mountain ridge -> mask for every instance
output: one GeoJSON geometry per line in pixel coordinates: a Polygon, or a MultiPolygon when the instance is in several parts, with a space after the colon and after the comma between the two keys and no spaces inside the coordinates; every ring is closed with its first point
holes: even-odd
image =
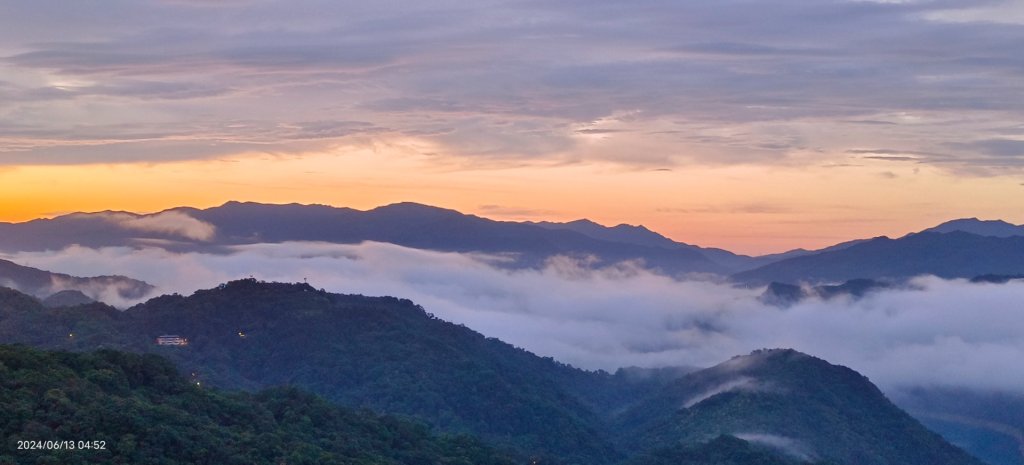
{"type": "Polygon", "coordinates": [[[178,207],[147,215],[118,212],[78,213],[14,224],[0,222],[0,250],[15,251],[59,250],[75,243],[86,247],[155,246],[174,251],[232,253],[231,246],[292,241],[319,241],[349,245],[366,241],[384,242],[412,248],[449,252],[495,254],[507,258],[495,266],[542,268],[551,257],[563,255],[588,260],[595,268],[632,260],[656,272],[677,277],[694,274],[729,276],[741,283],[765,284],[772,281],[817,283],[855,279],[903,278],[918,274],[932,274],[942,277],[969,277],[991,274],[1024,274],[1024,267],[1008,266],[1002,256],[1018,256],[1024,249],[1014,241],[1019,235],[979,235],[978,227],[1021,228],[1002,221],[959,219],[894,239],[883,236],[853,240],[816,250],[799,249],[756,257],[674,241],[645,227],[622,224],[606,227],[586,218],[565,223],[500,221],[414,202],[401,202],[364,210],[318,204],[270,204],[232,201],[206,209],[178,207]],[[928,253],[913,249],[930,236],[934,243],[928,253]],[[903,257],[887,269],[880,262],[891,256],[903,257]],[[965,233],[982,239],[971,241],[962,238],[965,233]],[[957,256],[940,259],[949,250],[957,256]],[[959,273],[950,271],[957,266],[964,270],[959,273]]]}
{"type": "Polygon", "coordinates": [[[683,248],[669,250],[655,247],[597,239],[574,231],[549,229],[525,223],[496,221],[451,210],[409,202],[388,205],[364,211],[326,206],[287,205],[229,202],[221,206],[207,209],[171,209],[144,217],[145,222],[129,222],[99,214],[81,216],[67,215],[43,222],[0,224],[0,249],[11,251],[59,250],[75,243],[87,247],[138,246],[141,239],[164,241],[163,246],[175,251],[217,251],[222,247],[264,242],[315,241],[351,244],[367,241],[385,242],[407,247],[450,252],[473,252],[512,255],[515,260],[508,266],[541,267],[551,256],[597,257],[597,265],[609,265],[628,260],[641,260],[648,266],[668,274],[703,273],[726,273],[727,269],[696,251],[683,248]]]}
{"type": "Polygon", "coordinates": [[[841,282],[856,279],[897,279],[929,274],[942,278],[971,278],[987,274],[1000,275],[1014,275],[1024,273],[1024,236],[999,237],[981,236],[961,231],[947,233],[927,232],[912,234],[896,239],[881,237],[858,243],[843,249],[787,259],[758,268],[734,274],[733,280],[751,284],[766,284],[772,281],[791,282],[806,282],[813,284],[841,282]]]}

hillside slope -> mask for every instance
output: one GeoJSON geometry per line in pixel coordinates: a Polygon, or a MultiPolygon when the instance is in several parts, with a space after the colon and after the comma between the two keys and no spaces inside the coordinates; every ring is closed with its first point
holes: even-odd
{"type": "Polygon", "coordinates": [[[432,436],[424,426],[408,421],[340,408],[316,397],[291,388],[279,388],[252,394],[219,392],[201,386],[179,375],[167,360],[151,355],[138,355],[106,350],[83,354],[38,351],[24,347],[0,345],[0,410],[5,413],[0,425],[3,450],[0,454],[0,463],[85,465],[97,463],[118,464],[216,464],[220,465],[281,464],[479,464],[510,465],[516,462],[471,438],[460,436],[432,436]],[[59,450],[18,448],[23,441],[54,441],[62,445],[59,450]]]}
{"type": "Polygon", "coordinates": [[[714,367],[686,375],[625,413],[618,421],[623,436],[638,441],[625,446],[635,449],[648,449],[660,444],[705,442],[720,435],[731,435],[777,449],[796,459],[833,461],[839,463],[866,465],[958,465],[981,464],[977,460],[947,443],[894,405],[865,377],[852,370],[791,350],[764,350],[730,360],[714,367]]]}

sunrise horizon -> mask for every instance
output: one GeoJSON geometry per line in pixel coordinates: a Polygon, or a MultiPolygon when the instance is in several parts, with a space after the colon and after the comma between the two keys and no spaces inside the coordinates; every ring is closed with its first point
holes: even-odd
{"type": "Polygon", "coordinates": [[[482,205],[475,208],[463,209],[447,205],[407,199],[359,205],[309,201],[288,201],[256,200],[241,198],[232,198],[227,200],[196,204],[186,204],[162,205],[147,209],[113,208],[55,211],[22,219],[0,219],[0,223],[18,224],[40,219],[52,219],[67,215],[115,212],[146,216],[184,208],[193,208],[202,210],[226,206],[231,203],[273,205],[322,206],[334,208],[346,208],[361,211],[368,211],[398,204],[417,204],[440,209],[456,211],[460,213],[497,221],[524,222],[547,222],[566,223],[583,220],[593,222],[605,227],[625,226],[642,227],[677,242],[704,247],[721,248],[735,253],[753,256],[761,256],[800,250],[816,250],[849,241],[879,237],[899,238],[952,220],[969,219],[985,222],[1001,221],[1016,225],[1021,223],[998,217],[986,217],[974,215],[950,217],[930,222],[924,222],[902,230],[894,229],[890,232],[872,232],[859,236],[837,237],[832,240],[800,241],[806,238],[782,236],[770,239],[785,241],[797,246],[780,249],[745,248],[742,241],[728,242],[699,242],[664,232],[672,226],[663,228],[653,224],[625,221],[584,213],[579,215],[567,214],[548,214],[544,211],[524,209],[509,211],[493,205],[482,205]],[[732,246],[726,244],[741,244],[732,246]]]}
{"type": "Polygon", "coordinates": [[[118,209],[147,212],[182,205],[209,206],[233,199],[368,207],[409,200],[497,218],[568,220],[584,217],[603,223],[642,224],[680,241],[757,254],[819,247],[854,238],[901,234],[954,218],[981,217],[1024,223],[1024,94],[1017,74],[1024,9],[1012,2],[783,1],[773,5],[740,1],[729,12],[698,3],[655,3],[641,9],[606,1],[583,9],[573,5],[499,3],[471,7],[428,3],[398,10],[382,5],[311,4],[308,11],[270,1],[117,3],[119,21],[94,8],[73,4],[52,9],[27,3],[7,6],[0,52],[0,221],[20,221],[67,211],[118,209]]]}

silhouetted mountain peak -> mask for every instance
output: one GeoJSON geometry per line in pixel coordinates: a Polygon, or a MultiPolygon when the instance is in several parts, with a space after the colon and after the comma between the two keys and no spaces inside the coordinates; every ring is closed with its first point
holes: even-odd
{"type": "Polygon", "coordinates": [[[653,234],[663,238],[664,236],[654,232],[648,228],[643,225],[632,225],[623,223],[615,226],[611,227],[612,230],[627,231],[631,231],[639,233],[653,234]]]}
{"type": "Polygon", "coordinates": [[[965,218],[948,221],[934,227],[926,229],[920,232],[928,232],[947,233],[959,231],[983,236],[1000,237],[1024,236],[1024,225],[1015,225],[1002,220],[981,220],[975,217],[970,218],[965,218]]]}
{"type": "Polygon", "coordinates": [[[79,290],[63,290],[53,294],[42,300],[42,304],[46,307],[50,308],[63,307],[70,307],[97,302],[79,290]]]}
{"type": "Polygon", "coordinates": [[[280,204],[274,203],[267,203],[248,201],[233,201],[228,201],[221,205],[203,210],[190,207],[177,207],[164,211],[200,212],[207,211],[246,211],[261,210],[265,211],[276,210],[348,210],[347,208],[341,207],[335,207],[323,204],[306,204],[293,202],[280,204]]]}
{"type": "Polygon", "coordinates": [[[801,286],[773,281],[767,287],[763,293],[759,296],[759,300],[764,303],[780,307],[786,307],[802,300],[807,297],[807,293],[801,286]]]}
{"type": "Polygon", "coordinates": [[[321,204],[303,204],[295,202],[285,204],[269,203],[250,201],[242,201],[230,200],[217,207],[212,208],[228,208],[251,207],[289,206],[326,206],[321,204]]]}
{"type": "Polygon", "coordinates": [[[98,216],[101,217],[113,215],[122,215],[130,217],[139,217],[143,215],[136,213],[118,210],[111,210],[105,210],[94,212],[74,212],[54,217],[53,219],[69,218],[74,219],[86,219],[93,218],[98,216]]]}
{"type": "MultiPolygon", "coordinates": [[[[564,223],[566,225],[578,226],[587,227],[599,227],[603,228],[606,227],[596,222],[586,218],[582,218],[564,223]]],[[[559,223],[549,222],[544,221],[539,224],[547,224],[554,225],[559,223]]]]}
{"type": "Polygon", "coordinates": [[[371,213],[384,213],[405,216],[416,216],[420,217],[427,216],[453,216],[466,217],[470,216],[454,210],[413,202],[399,202],[375,208],[367,211],[371,213]]]}
{"type": "Polygon", "coordinates": [[[206,292],[228,294],[239,294],[245,296],[250,296],[254,292],[270,292],[282,295],[292,294],[298,292],[304,292],[315,291],[315,289],[307,283],[289,283],[261,281],[254,278],[244,278],[226,282],[210,290],[197,292],[206,292]]]}
{"type": "MultiPolygon", "coordinates": [[[[652,231],[648,228],[642,225],[634,225],[623,223],[613,226],[606,226],[586,218],[571,221],[563,224],[581,227],[587,227],[598,228],[622,231],[629,231],[653,234],[659,237],[663,238],[665,237],[652,231]]],[[[557,224],[559,223],[554,223],[542,222],[545,224],[557,224]]]]}
{"type": "Polygon", "coordinates": [[[592,238],[607,241],[651,247],[670,248],[692,247],[687,244],[676,242],[641,225],[620,224],[609,227],[588,219],[580,219],[564,223],[546,222],[528,223],[548,229],[561,229],[568,230],[583,234],[592,238]]]}
{"type": "Polygon", "coordinates": [[[824,361],[791,348],[768,348],[755,350],[748,354],[735,356],[711,369],[732,372],[749,372],[776,369],[778,364],[795,363],[806,363],[815,360],[820,362],[824,361]]]}

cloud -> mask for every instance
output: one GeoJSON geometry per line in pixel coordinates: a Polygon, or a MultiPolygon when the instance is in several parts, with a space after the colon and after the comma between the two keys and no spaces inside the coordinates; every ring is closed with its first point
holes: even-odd
{"type": "Polygon", "coordinates": [[[413,300],[438,316],[537,353],[581,367],[611,369],[626,366],[710,366],[736,355],[767,347],[791,347],[861,371],[884,388],[919,385],[932,385],[1022,391],[1024,373],[1018,362],[1024,358],[1024,319],[1019,318],[1019,302],[1024,301],[1024,282],[991,285],[924,277],[915,280],[911,289],[884,289],[860,299],[809,299],[784,309],[759,303],[760,289],[737,288],[723,283],[678,280],[654,274],[631,262],[593,271],[574,259],[557,258],[539,270],[506,270],[490,265],[497,257],[425,251],[378,243],[347,245],[316,243],[240,245],[227,254],[175,253],[156,248],[72,248],[59,252],[18,253],[8,259],[74,275],[121,274],[155,283],[162,292],[188,293],[232,279],[251,276],[266,280],[303,282],[336,292],[399,296],[413,300]]]}
{"type": "Polygon", "coordinates": [[[867,159],[887,161],[895,161],[899,162],[910,161],[919,161],[919,159],[914,157],[906,156],[865,156],[861,158],[867,159]]]}
{"type": "Polygon", "coordinates": [[[988,139],[970,142],[950,144],[955,148],[964,149],[982,153],[990,156],[1004,158],[1013,158],[1024,157],[1024,140],[1000,139],[988,139]]]}
{"type": "MultiPolygon", "coordinates": [[[[124,308],[137,301],[140,295],[147,297],[153,297],[154,295],[141,288],[138,283],[122,280],[116,277],[96,277],[84,282],[71,280],[54,274],[51,278],[51,284],[48,288],[36,297],[45,297],[63,291],[70,290],[79,291],[91,299],[124,308]]],[[[15,288],[18,286],[9,286],[15,288]]]]}
{"type": "Polygon", "coordinates": [[[798,440],[788,437],[778,435],[761,433],[737,433],[736,437],[753,443],[758,444],[779,450],[801,460],[809,460],[814,458],[810,448],[798,440]]]}
{"type": "Polygon", "coordinates": [[[100,213],[103,218],[124,228],[138,231],[168,234],[199,241],[210,241],[215,236],[216,230],[215,226],[192,217],[181,211],[165,211],[153,215],[141,216],[125,213],[100,213]]]}
{"type": "Polygon", "coordinates": [[[478,206],[476,210],[483,215],[492,215],[500,217],[523,218],[533,218],[545,216],[550,216],[558,212],[547,209],[543,209],[523,207],[503,205],[487,204],[478,206]]]}
{"type": "Polygon", "coordinates": [[[619,129],[613,129],[591,128],[586,128],[582,129],[579,129],[575,131],[577,134],[596,135],[613,134],[617,133],[626,132],[626,131],[619,129]]]}
{"type": "Polygon", "coordinates": [[[70,131],[52,131],[29,128],[22,124],[0,124],[7,134],[0,137],[0,165],[76,165],[115,162],[153,162],[153,153],[158,153],[160,161],[207,159],[244,153],[283,153],[326,152],[349,136],[370,136],[388,131],[367,122],[342,120],[299,121],[279,124],[253,120],[221,120],[213,122],[192,122],[180,125],[154,124],[143,122],[108,125],[81,125],[70,131]]]}
{"type": "Polygon", "coordinates": [[[687,400],[682,407],[688,408],[714,396],[724,392],[739,391],[756,391],[763,390],[763,388],[756,379],[750,377],[742,376],[737,378],[724,382],[687,400]]]}
{"type": "Polygon", "coordinates": [[[793,209],[775,204],[758,202],[746,202],[715,206],[702,205],[700,206],[678,207],[663,207],[655,210],[662,213],[728,213],[751,214],[772,214],[791,213],[793,209]]]}
{"type": "MultiPolygon", "coordinates": [[[[88,6],[27,2],[9,7],[0,23],[0,99],[10,104],[0,111],[0,128],[20,122],[24,127],[0,141],[0,151],[19,140],[26,155],[7,162],[131,161],[148,162],[207,156],[209,151],[180,149],[154,140],[141,141],[134,158],[93,149],[76,134],[83,121],[101,121],[115,141],[131,133],[120,126],[137,121],[151,129],[185,126],[211,140],[253,141],[256,133],[236,126],[217,131],[215,121],[255,119],[267,127],[333,119],[338,113],[405,135],[417,134],[444,146],[444,156],[486,161],[611,162],[628,165],[743,164],[791,164],[790,153],[810,146],[832,161],[862,139],[902,145],[909,151],[935,151],[957,141],[991,137],[1010,122],[1021,120],[1024,96],[1019,73],[1024,63],[1019,51],[1024,29],[1019,23],[992,24],[1009,2],[954,0],[911,2],[873,2],[834,0],[727,1],[714,4],[655,0],[638,7],[611,0],[547,2],[481,0],[470,7],[452,0],[395,5],[307,0],[291,3],[196,0],[134,2],[115,0],[116,18],[88,6]],[[73,143],[59,156],[48,156],[47,139],[24,145],[26,136],[42,131],[73,143]],[[625,114],[612,128],[589,128],[590,123],[625,114]],[[650,137],[652,128],[678,137],[650,137]]],[[[946,169],[1021,168],[1004,160],[967,154],[936,165],[946,169]]],[[[304,148],[286,144],[281,149],[299,153],[304,148]]],[[[250,147],[228,146],[237,153],[250,147]]]]}

